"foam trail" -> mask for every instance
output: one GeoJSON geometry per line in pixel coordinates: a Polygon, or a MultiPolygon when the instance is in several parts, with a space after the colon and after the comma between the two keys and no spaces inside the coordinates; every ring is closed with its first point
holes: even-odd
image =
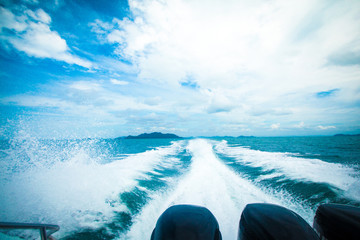
{"type": "MultiPolygon", "coordinates": [[[[232,147],[228,145],[226,141],[223,141],[216,145],[215,148],[217,152],[236,159],[238,163],[255,167],[260,167],[265,171],[275,170],[279,174],[284,175],[291,179],[315,182],[316,183],[326,183],[341,189],[346,190],[357,181],[359,175],[355,169],[336,163],[325,162],[318,159],[313,159],[294,157],[286,153],[272,152],[266,152],[250,149],[243,147],[232,147]]],[[[261,180],[266,178],[263,175],[261,180]]]]}
{"type": "Polygon", "coordinates": [[[175,204],[193,204],[207,207],[217,218],[224,239],[236,239],[238,225],[241,213],[246,204],[254,202],[269,202],[278,204],[295,209],[299,213],[309,215],[313,214],[311,210],[304,208],[293,199],[285,194],[278,194],[278,198],[272,194],[254,185],[232,171],[216,157],[212,149],[212,145],[207,141],[202,139],[190,140],[187,150],[192,154],[192,161],[189,172],[184,175],[172,190],[161,194],[157,193],[153,196],[153,200],[145,207],[137,218],[129,233],[124,237],[127,239],[144,239],[149,238],[157,220],[161,213],[168,207],[175,204]]]}
{"type": "Polygon", "coordinates": [[[136,179],[144,177],[145,172],[151,171],[156,165],[161,164],[164,159],[171,159],[168,155],[174,155],[183,149],[182,142],[174,142],[170,147],[162,147],[137,154],[131,155],[123,159],[104,164],[95,161],[84,151],[77,149],[77,154],[63,162],[57,162],[50,167],[46,166],[37,166],[20,173],[15,174],[5,181],[0,182],[2,196],[0,200],[0,215],[3,216],[3,221],[14,221],[55,223],[61,226],[60,235],[79,229],[88,227],[95,228],[111,221],[115,211],[123,211],[127,208],[119,201],[119,193],[130,190],[138,184],[136,179]]]}

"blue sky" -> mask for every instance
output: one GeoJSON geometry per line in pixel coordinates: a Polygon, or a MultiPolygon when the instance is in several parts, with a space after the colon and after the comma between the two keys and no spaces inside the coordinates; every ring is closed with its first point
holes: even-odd
{"type": "Polygon", "coordinates": [[[32,136],[44,138],[113,137],[157,131],[175,133],[182,136],[248,135],[263,136],[310,135],[329,135],[337,133],[360,133],[360,27],[360,1],[336,1],[314,0],[294,1],[266,0],[244,1],[200,0],[196,1],[168,0],[95,1],[83,0],[23,0],[13,1],[1,0],[0,15],[0,112],[0,134],[4,137],[21,132],[32,136]]]}

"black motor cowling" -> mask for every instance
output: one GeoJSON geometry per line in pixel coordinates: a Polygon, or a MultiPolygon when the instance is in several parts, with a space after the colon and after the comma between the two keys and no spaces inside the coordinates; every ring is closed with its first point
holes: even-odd
{"type": "Polygon", "coordinates": [[[194,240],[220,240],[222,239],[218,223],[214,216],[207,208],[198,206],[190,205],[176,205],[167,209],[159,218],[157,222],[156,226],[151,235],[151,240],[194,240]]]}
{"type": "Polygon", "coordinates": [[[322,239],[324,238],[330,240],[338,240],[342,239],[351,240],[360,240],[360,208],[346,205],[336,204],[323,204],[318,207],[316,214],[314,218],[314,222],[313,227],[318,232],[322,239]]]}
{"type": "Polygon", "coordinates": [[[238,240],[314,240],[318,240],[319,238],[317,234],[306,221],[294,212],[278,205],[270,204],[257,203],[253,204],[248,204],[243,211],[241,216],[238,234],[238,240]]]}

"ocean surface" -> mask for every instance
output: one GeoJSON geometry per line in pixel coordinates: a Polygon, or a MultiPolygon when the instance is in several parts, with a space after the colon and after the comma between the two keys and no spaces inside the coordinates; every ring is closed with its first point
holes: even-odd
{"type": "Polygon", "coordinates": [[[263,202],[279,204],[296,212],[311,224],[318,205],[324,203],[338,203],[360,206],[360,137],[343,136],[335,137],[263,137],[167,139],[93,139],[71,140],[39,140],[26,136],[0,141],[0,221],[33,222],[58,224],[62,228],[54,236],[61,239],[149,239],[158,218],[165,209],[175,204],[193,204],[207,207],[216,216],[224,240],[236,239],[240,215],[246,204],[263,202]]]}

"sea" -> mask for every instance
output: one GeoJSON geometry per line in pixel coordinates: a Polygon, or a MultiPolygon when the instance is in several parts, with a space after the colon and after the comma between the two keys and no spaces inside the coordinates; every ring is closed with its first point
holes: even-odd
{"type": "MultiPolygon", "coordinates": [[[[203,206],[209,209],[217,219],[224,240],[236,239],[241,214],[245,206],[250,203],[274,203],[294,211],[312,225],[316,209],[322,203],[339,203],[360,207],[360,136],[302,137],[222,137],[200,138],[158,139],[133,139],[117,138],[113,139],[45,140],[24,136],[0,141],[0,221],[5,222],[47,223],[60,225],[60,230],[53,235],[58,239],[149,239],[159,217],[168,207],[178,204],[189,204],[203,206]]],[[[32,238],[29,234],[26,238],[32,238]]]]}

